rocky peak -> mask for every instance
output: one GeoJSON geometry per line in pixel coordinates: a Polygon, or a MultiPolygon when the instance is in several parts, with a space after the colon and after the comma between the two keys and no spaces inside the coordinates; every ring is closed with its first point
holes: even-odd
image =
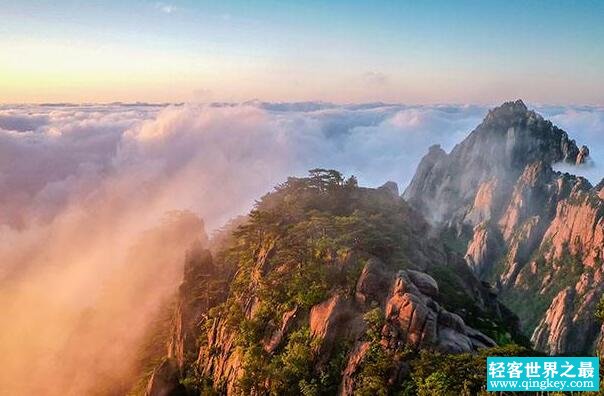
{"type": "Polygon", "coordinates": [[[526,106],[520,99],[514,102],[507,102],[500,106],[489,111],[484,120],[460,146],[464,146],[467,141],[488,152],[495,148],[503,149],[504,157],[496,156],[494,160],[506,159],[498,165],[506,165],[521,170],[528,164],[537,161],[543,161],[549,164],[560,161],[565,161],[571,163],[583,163],[589,155],[589,149],[585,146],[578,148],[574,140],[568,138],[568,134],[534,111],[528,110],[526,106]]]}
{"type": "Polygon", "coordinates": [[[428,156],[432,157],[433,158],[438,159],[444,155],[446,155],[446,153],[439,144],[434,144],[429,147],[428,152],[428,156]]]}
{"type": "Polygon", "coordinates": [[[504,118],[517,117],[521,118],[525,116],[528,111],[527,107],[522,100],[519,99],[515,101],[509,101],[504,103],[498,107],[490,109],[484,121],[489,122],[495,120],[504,118]]]}
{"type": "Polygon", "coordinates": [[[533,334],[532,342],[537,349],[552,353],[591,352],[599,333],[593,315],[594,308],[604,289],[601,265],[604,261],[604,180],[594,188],[586,179],[566,173],[554,172],[552,163],[563,161],[579,165],[589,159],[589,149],[585,146],[578,147],[568,134],[528,108],[522,101],[505,103],[489,112],[482,123],[448,154],[431,149],[418,166],[416,175],[403,196],[446,235],[453,235],[459,244],[454,247],[465,253],[466,262],[478,276],[497,285],[500,297],[520,316],[526,334],[533,334]],[[526,304],[527,300],[535,301],[530,305],[526,304]]]}
{"type": "Polygon", "coordinates": [[[399,191],[397,183],[392,181],[389,181],[377,189],[382,190],[389,192],[394,196],[397,197],[399,196],[399,191]]]}
{"type": "Polygon", "coordinates": [[[497,187],[497,191],[492,195],[494,199],[509,194],[516,180],[528,165],[537,162],[543,162],[547,167],[556,162],[563,161],[575,164],[585,162],[589,155],[588,147],[578,148],[574,140],[570,139],[565,131],[555,126],[535,112],[529,110],[522,101],[508,102],[491,110],[480,125],[447,155],[439,146],[432,146],[420,163],[414,177],[402,196],[434,224],[461,222],[470,208],[481,185],[488,181],[497,187]]]}

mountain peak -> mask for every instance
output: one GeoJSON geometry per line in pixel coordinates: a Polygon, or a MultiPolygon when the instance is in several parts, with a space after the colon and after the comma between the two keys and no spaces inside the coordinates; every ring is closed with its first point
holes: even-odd
{"type": "Polygon", "coordinates": [[[495,141],[489,141],[488,145],[492,147],[498,144],[504,146],[506,151],[515,153],[516,161],[520,163],[522,168],[528,163],[538,160],[542,160],[550,164],[555,162],[562,161],[579,164],[585,162],[590,153],[586,146],[579,148],[574,140],[570,139],[565,131],[554,125],[533,110],[528,109],[521,99],[506,102],[498,107],[491,109],[483,121],[472,134],[482,136],[479,141],[491,140],[487,136],[501,136],[503,140],[495,141]]]}
{"type": "Polygon", "coordinates": [[[398,184],[392,181],[388,181],[380,187],[379,186],[378,190],[386,191],[393,195],[395,197],[399,197],[399,193],[398,184]]]}
{"type": "Polygon", "coordinates": [[[509,101],[505,102],[501,105],[500,106],[493,109],[492,111],[496,112],[500,111],[513,112],[526,112],[529,110],[521,99],[517,99],[516,101],[509,101]]]}
{"type": "Polygon", "coordinates": [[[550,127],[551,123],[543,119],[540,115],[533,111],[528,109],[522,100],[518,99],[519,100],[505,102],[499,106],[489,110],[482,124],[491,125],[502,125],[507,124],[511,125],[516,124],[539,123],[543,123],[545,127],[550,127]]]}
{"type": "Polygon", "coordinates": [[[515,101],[509,101],[505,102],[499,106],[494,108],[489,111],[485,119],[487,121],[493,119],[498,119],[514,117],[528,117],[531,113],[535,113],[529,111],[527,107],[522,100],[519,99],[515,101]]]}
{"type": "Polygon", "coordinates": [[[499,184],[514,182],[531,163],[542,162],[550,166],[554,163],[562,161],[574,164],[584,163],[590,154],[587,147],[577,147],[576,142],[568,137],[567,133],[527,107],[521,100],[507,102],[489,111],[483,122],[448,154],[437,147],[432,147],[420,162],[414,177],[402,196],[422,212],[426,217],[436,223],[458,216],[464,217],[466,201],[476,194],[476,189],[483,183],[490,180],[499,180],[499,184]]]}

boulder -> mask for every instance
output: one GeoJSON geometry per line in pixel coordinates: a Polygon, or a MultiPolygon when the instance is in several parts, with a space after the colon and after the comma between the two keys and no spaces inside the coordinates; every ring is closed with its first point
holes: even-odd
{"type": "Polygon", "coordinates": [[[388,181],[380,187],[379,186],[378,190],[382,190],[387,192],[391,194],[391,195],[395,197],[399,197],[399,191],[397,183],[392,181],[388,181]]]}

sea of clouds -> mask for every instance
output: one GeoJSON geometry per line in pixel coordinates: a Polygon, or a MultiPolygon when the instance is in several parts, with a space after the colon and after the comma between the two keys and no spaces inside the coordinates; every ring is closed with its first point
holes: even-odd
{"type": "MultiPolygon", "coordinates": [[[[91,394],[99,390],[99,382],[128,385],[134,347],[144,335],[150,319],[173,293],[180,279],[184,254],[191,245],[205,241],[204,231],[217,229],[232,217],[250,210],[254,201],[290,176],[303,176],[311,167],[335,168],[347,175],[355,174],[361,185],[376,186],[393,179],[402,190],[412,177],[418,163],[431,144],[439,144],[448,151],[461,140],[486,116],[488,106],[462,105],[413,106],[378,104],[336,105],[325,103],[270,103],[253,102],[242,104],[184,105],[0,105],[0,309],[9,320],[0,327],[1,362],[0,387],[18,395],[43,390],[45,394],[91,394]],[[57,391],[48,390],[49,380],[57,391]],[[72,376],[76,367],[80,376],[72,376]]],[[[559,169],[582,174],[596,184],[604,175],[604,107],[579,106],[534,106],[537,111],[567,131],[580,144],[589,145],[593,160],[585,166],[559,169]]]]}
{"type": "Polygon", "coordinates": [[[405,185],[413,174],[415,166],[430,144],[440,143],[447,149],[461,139],[485,114],[486,108],[474,106],[442,106],[420,107],[375,104],[343,106],[318,103],[277,104],[252,103],[243,105],[183,106],[28,106],[0,108],[0,198],[0,209],[7,217],[2,222],[19,228],[37,220],[50,219],[72,199],[81,200],[105,187],[120,181],[131,189],[132,198],[158,198],[148,190],[159,185],[157,193],[169,196],[166,209],[189,208],[200,214],[214,228],[227,218],[248,208],[255,199],[289,176],[305,174],[307,170],[316,167],[336,168],[347,174],[356,174],[361,184],[375,186],[391,179],[405,185]]]}

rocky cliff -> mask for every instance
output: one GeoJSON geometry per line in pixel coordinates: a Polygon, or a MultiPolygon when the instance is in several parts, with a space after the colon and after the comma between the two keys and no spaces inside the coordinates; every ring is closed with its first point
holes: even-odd
{"type": "Polygon", "coordinates": [[[602,186],[593,187],[583,178],[554,171],[551,165],[557,162],[580,164],[589,159],[589,150],[583,145],[580,149],[568,134],[526,107],[521,101],[507,103],[490,111],[482,123],[448,154],[434,146],[420,163],[415,176],[403,196],[441,231],[453,247],[464,253],[468,264],[478,276],[495,284],[502,298],[521,318],[524,330],[532,336],[533,346],[549,353],[586,353],[594,351],[600,330],[593,313],[602,293],[602,269],[604,242],[602,186]]]}
{"type": "Polygon", "coordinates": [[[472,273],[461,256],[430,236],[430,226],[399,197],[397,186],[390,182],[380,189],[359,188],[354,179],[345,180],[336,171],[314,170],[309,178],[291,179],[263,198],[245,221],[227,237],[221,236],[212,253],[201,251],[186,267],[166,360],[157,368],[148,386],[148,395],[178,395],[185,388],[189,393],[254,394],[373,394],[399,389],[410,379],[411,361],[421,350],[447,354],[467,353],[520,339],[517,318],[498,301],[492,289],[472,273]],[[204,294],[210,279],[222,279],[229,294],[204,294]]]}
{"type": "Polygon", "coordinates": [[[181,383],[181,379],[186,377],[188,371],[197,358],[198,348],[198,337],[205,331],[203,324],[209,310],[225,299],[227,290],[224,281],[226,275],[222,272],[222,268],[214,263],[210,251],[200,246],[197,246],[188,253],[185,261],[183,279],[178,291],[176,306],[172,315],[169,335],[166,341],[166,356],[159,366],[153,371],[146,390],[146,395],[163,396],[175,396],[187,394],[185,387],[181,383]]]}

